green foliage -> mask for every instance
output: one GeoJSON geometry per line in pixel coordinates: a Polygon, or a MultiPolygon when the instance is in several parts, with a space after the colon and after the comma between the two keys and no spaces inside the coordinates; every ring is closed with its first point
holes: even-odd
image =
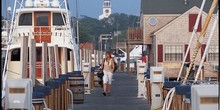
{"type": "Polygon", "coordinates": [[[125,41],[126,39],[126,31],[128,27],[137,27],[137,22],[139,22],[139,18],[138,16],[123,14],[125,13],[113,13],[107,18],[103,18],[105,19],[100,20],[86,16],[84,16],[80,19],[79,20],[79,28],[80,38],[80,42],[91,42],[98,43],[98,38],[100,34],[107,34],[112,33],[115,31],[121,31],[121,34],[118,35],[118,41],[125,41]]]}

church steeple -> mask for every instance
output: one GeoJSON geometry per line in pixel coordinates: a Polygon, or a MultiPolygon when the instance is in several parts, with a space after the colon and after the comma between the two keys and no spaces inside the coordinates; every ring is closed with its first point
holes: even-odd
{"type": "Polygon", "coordinates": [[[109,0],[104,0],[103,5],[103,14],[99,16],[99,20],[103,19],[104,18],[108,18],[111,13],[111,1],[109,0]]]}

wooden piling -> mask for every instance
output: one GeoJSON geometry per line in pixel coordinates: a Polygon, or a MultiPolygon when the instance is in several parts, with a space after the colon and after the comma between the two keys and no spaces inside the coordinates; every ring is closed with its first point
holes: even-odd
{"type": "Polygon", "coordinates": [[[86,62],[89,62],[89,49],[87,47],[86,51],[85,56],[86,54],[86,62]]]}
{"type": "Polygon", "coordinates": [[[83,53],[82,55],[82,49],[80,49],[80,70],[82,70],[82,59],[83,55],[82,57],[83,53]]]}
{"type": "MultiPolygon", "coordinates": [[[[90,89],[93,89],[94,85],[94,72],[90,72],[90,89]]],[[[92,66],[92,50],[90,49],[88,49],[88,55],[90,66],[92,66]]],[[[91,69],[91,68],[90,67],[90,69],[91,69]]]]}
{"type": "Polygon", "coordinates": [[[55,74],[53,73],[55,73],[54,66],[55,62],[54,64],[54,48],[52,47],[48,47],[49,57],[49,64],[50,74],[50,78],[54,79],[55,78],[55,74]]]}
{"type": "Polygon", "coordinates": [[[84,47],[83,52],[83,59],[86,63],[86,49],[84,47]]]}
{"type": "Polygon", "coordinates": [[[29,71],[30,77],[32,80],[32,85],[35,86],[36,74],[36,41],[34,39],[30,39],[30,41],[29,46],[30,44],[29,51],[29,67],[30,65],[29,69],[30,67],[29,71]]]}
{"type": "Polygon", "coordinates": [[[22,39],[21,50],[20,55],[21,63],[20,67],[21,65],[21,72],[20,70],[21,74],[21,78],[28,78],[27,70],[28,58],[28,36],[23,36],[22,39]]]}
{"type": "Polygon", "coordinates": [[[47,72],[47,42],[42,42],[42,73],[43,85],[45,85],[45,83],[48,79],[47,72]]]}
{"type": "Polygon", "coordinates": [[[51,99],[49,102],[49,103],[48,107],[52,110],[55,110],[54,105],[54,100],[52,100],[56,98],[54,97],[55,95],[55,89],[51,89],[49,97],[49,99],[51,99]]]}
{"type": "Polygon", "coordinates": [[[127,42],[126,44],[126,48],[127,56],[127,61],[126,59],[127,63],[127,73],[131,72],[130,71],[130,51],[129,47],[130,49],[129,45],[130,46],[127,42]]]}
{"type": "Polygon", "coordinates": [[[71,50],[69,54],[70,54],[70,58],[71,66],[70,70],[67,71],[70,72],[74,71],[74,61],[75,63],[74,58],[73,50],[71,50]]]}
{"type": "Polygon", "coordinates": [[[94,68],[97,64],[97,50],[94,50],[94,68]]]}
{"type": "Polygon", "coordinates": [[[100,64],[100,52],[99,49],[97,55],[98,53],[98,64],[100,64]]]}
{"type": "Polygon", "coordinates": [[[68,48],[64,47],[62,49],[62,57],[63,55],[62,60],[61,64],[62,62],[62,74],[66,74],[68,69],[67,68],[67,49],[68,48]]]}
{"type": "Polygon", "coordinates": [[[121,63],[120,59],[117,59],[118,67],[118,71],[121,71],[121,63]]]}
{"type": "Polygon", "coordinates": [[[90,49],[88,49],[88,61],[90,64],[91,66],[92,64],[92,50],[90,49]]]}
{"type": "Polygon", "coordinates": [[[56,78],[58,78],[60,73],[60,65],[59,58],[58,45],[55,45],[54,48],[55,58],[56,72],[56,78]]]}

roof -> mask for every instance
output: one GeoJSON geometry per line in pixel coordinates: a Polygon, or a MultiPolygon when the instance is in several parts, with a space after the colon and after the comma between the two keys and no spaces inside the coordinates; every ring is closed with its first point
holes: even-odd
{"type": "MultiPolygon", "coordinates": [[[[182,14],[188,10],[195,6],[200,7],[201,7],[202,1],[204,0],[186,0],[187,2],[186,6],[185,4],[185,0],[141,0],[141,13],[146,14],[182,14]]],[[[208,13],[209,9],[211,6],[213,0],[206,0],[205,6],[204,9],[205,12],[208,13]]],[[[215,14],[217,11],[217,7],[215,10],[215,14]]]]}

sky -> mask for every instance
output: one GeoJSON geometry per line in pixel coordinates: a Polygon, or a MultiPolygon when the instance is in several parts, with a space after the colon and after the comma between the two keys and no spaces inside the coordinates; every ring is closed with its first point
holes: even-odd
{"type": "MultiPolygon", "coordinates": [[[[102,13],[102,10],[103,0],[78,0],[78,12],[79,18],[82,14],[83,15],[98,19],[99,15],[103,14],[102,13]]],[[[140,0],[111,0],[112,9],[112,13],[124,13],[130,15],[135,15],[139,16],[140,14],[140,0]]],[[[11,4],[9,5],[12,6],[15,0],[1,0],[2,10],[2,15],[5,16],[6,16],[6,11],[5,5],[11,4]]],[[[71,12],[75,17],[76,15],[76,0],[69,0],[69,4],[71,12]]],[[[13,7],[12,8],[13,10],[13,7]]]]}

